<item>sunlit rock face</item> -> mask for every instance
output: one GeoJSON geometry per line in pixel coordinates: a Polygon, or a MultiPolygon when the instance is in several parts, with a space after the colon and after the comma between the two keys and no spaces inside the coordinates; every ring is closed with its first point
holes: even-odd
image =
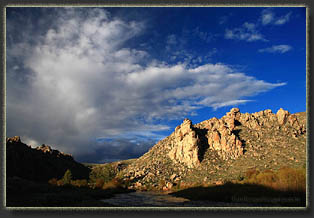
{"type": "Polygon", "coordinates": [[[168,154],[171,160],[172,160],[177,163],[181,163],[185,165],[190,168],[197,167],[200,163],[200,162],[198,158],[199,146],[198,148],[199,140],[197,136],[196,137],[196,133],[192,128],[192,123],[189,119],[185,119],[182,124],[175,129],[173,146],[169,153],[168,154]]]}
{"type": "Polygon", "coordinates": [[[306,134],[306,117],[304,112],[291,114],[281,108],[277,114],[268,109],[253,113],[241,113],[238,108],[233,108],[219,119],[214,117],[193,125],[192,120],[186,119],[180,125],[175,128],[173,133],[156,144],[146,153],[137,159],[122,170],[123,178],[132,188],[143,190],[152,188],[165,191],[171,189],[177,185],[196,183],[200,181],[206,181],[218,185],[223,178],[236,179],[236,176],[245,171],[249,167],[253,166],[266,169],[273,163],[272,167],[279,167],[289,165],[300,164],[304,161],[306,149],[305,150],[306,134]]]}
{"type": "Polygon", "coordinates": [[[290,114],[288,111],[284,110],[281,108],[277,111],[276,115],[278,120],[278,123],[281,125],[285,124],[285,123],[287,119],[287,118],[290,114]]]}
{"type": "Polygon", "coordinates": [[[243,155],[243,148],[241,140],[239,138],[233,131],[236,125],[238,125],[241,114],[239,108],[232,108],[230,112],[228,112],[225,116],[220,119],[213,119],[209,120],[207,127],[208,130],[207,135],[209,148],[217,151],[219,155],[223,160],[230,159],[235,159],[242,155],[243,155]]]}

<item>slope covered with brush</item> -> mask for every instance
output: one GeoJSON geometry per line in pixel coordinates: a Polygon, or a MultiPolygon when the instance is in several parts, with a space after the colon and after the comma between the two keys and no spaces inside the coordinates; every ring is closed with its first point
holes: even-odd
{"type": "Polygon", "coordinates": [[[167,190],[177,186],[183,186],[187,184],[197,184],[205,182],[216,184],[238,179],[244,175],[247,170],[252,169],[278,169],[282,167],[304,167],[306,163],[306,112],[291,114],[287,111],[280,108],[275,115],[271,110],[266,110],[254,113],[241,113],[238,108],[234,108],[220,119],[214,118],[193,125],[189,119],[185,119],[182,124],[175,128],[174,132],[164,139],[160,141],[141,157],[134,161],[118,174],[119,177],[132,188],[139,189],[160,189],[167,190]]]}

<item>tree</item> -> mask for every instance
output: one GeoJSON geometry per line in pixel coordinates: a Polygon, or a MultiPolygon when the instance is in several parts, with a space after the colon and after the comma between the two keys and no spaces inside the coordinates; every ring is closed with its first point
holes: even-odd
{"type": "Polygon", "coordinates": [[[71,182],[72,178],[72,174],[70,170],[68,169],[65,173],[62,179],[64,185],[72,183],[71,182]]]}

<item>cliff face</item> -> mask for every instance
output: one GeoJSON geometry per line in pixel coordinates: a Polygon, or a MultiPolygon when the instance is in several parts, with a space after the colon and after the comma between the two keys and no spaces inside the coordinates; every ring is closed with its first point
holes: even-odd
{"type": "Polygon", "coordinates": [[[71,155],[61,152],[57,150],[53,150],[50,146],[46,145],[42,145],[36,148],[32,148],[26,144],[22,143],[20,137],[16,136],[14,137],[6,139],[6,177],[12,177],[16,176],[22,178],[30,180],[42,182],[46,182],[52,178],[61,178],[64,174],[67,169],[70,169],[74,178],[88,178],[89,174],[89,169],[83,165],[75,161],[71,155]]]}
{"type": "Polygon", "coordinates": [[[190,167],[195,167],[199,166],[200,163],[198,155],[199,153],[199,139],[197,135],[196,134],[195,130],[192,129],[192,123],[189,119],[185,119],[182,124],[175,129],[174,136],[174,141],[171,145],[171,149],[168,154],[169,158],[175,163],[187,165],[185,166],[190,167]]]}
{"type": "Polygon", "coordinates": [[[241,113],[238,108],[234,108],[220,119],[214,118],[193,125],[190,120],[185,119],[182,124],[175,128],[174,132],[165,139],[160,141],[145,154],[130,165],[123,172],[123,179],[134,184],[135,188],[144,189],[145,184],[149,184],[164,189],[171,187],[178,181],[186,181],[195,179],[208,180],[223,180],[223,178],[237,176],[249,168],[278,168],[284,166],[293,166],[305,164],[306,156],[306,116],[305,112],[295,114],[291,114],[287,111],[280,108],[275,115],[271,110],[266,110],[250,114],[248,113],[241,113]]]}

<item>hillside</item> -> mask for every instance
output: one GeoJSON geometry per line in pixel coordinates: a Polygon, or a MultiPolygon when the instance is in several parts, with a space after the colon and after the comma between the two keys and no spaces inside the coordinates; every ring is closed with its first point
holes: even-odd
{"type": "Polygon", "coordinates": [[[78,179],[85,179],[89,178],[90,169],[79,163],[75,161],[71,155],[53,149],[47,145],[43,145],[33,148],[25,144],[21,141],[20,137],[16,136],[11,138],[7,138],[6,143],[6,174],[7,178],[13,177],[17,177],[38,182],[48,182],[49,179],[56,178],[61,178],[68,169],[72,171],[73,178],[78,179]]]}
{"type": "Polygon", "coordinates": [[[209,119],[197,124],[192,124],[191,120],[185,119],[182,124],[175,128],[174,132],[164,139],[160,141],[141,157],[131,163],[124,169],[119,172],[118,177],[124,181],[131,188],[146,190],[147,189],[157,189],[168,190],[176,186],[195,185],[205,182],[213,184],[221,184],[227,181],[238,180],[244,177],[245,172],[251,169],[265,170],[266,169],[278,169],[284,167],[305,167],[306,163],[306,112],[291,114],[285,110],[281,109],[275,114],[270,110],[266,110],[250,114],[248,113],[241,113],[238,108],[234,108],[220,119],[214,118],[209,119]]]}

